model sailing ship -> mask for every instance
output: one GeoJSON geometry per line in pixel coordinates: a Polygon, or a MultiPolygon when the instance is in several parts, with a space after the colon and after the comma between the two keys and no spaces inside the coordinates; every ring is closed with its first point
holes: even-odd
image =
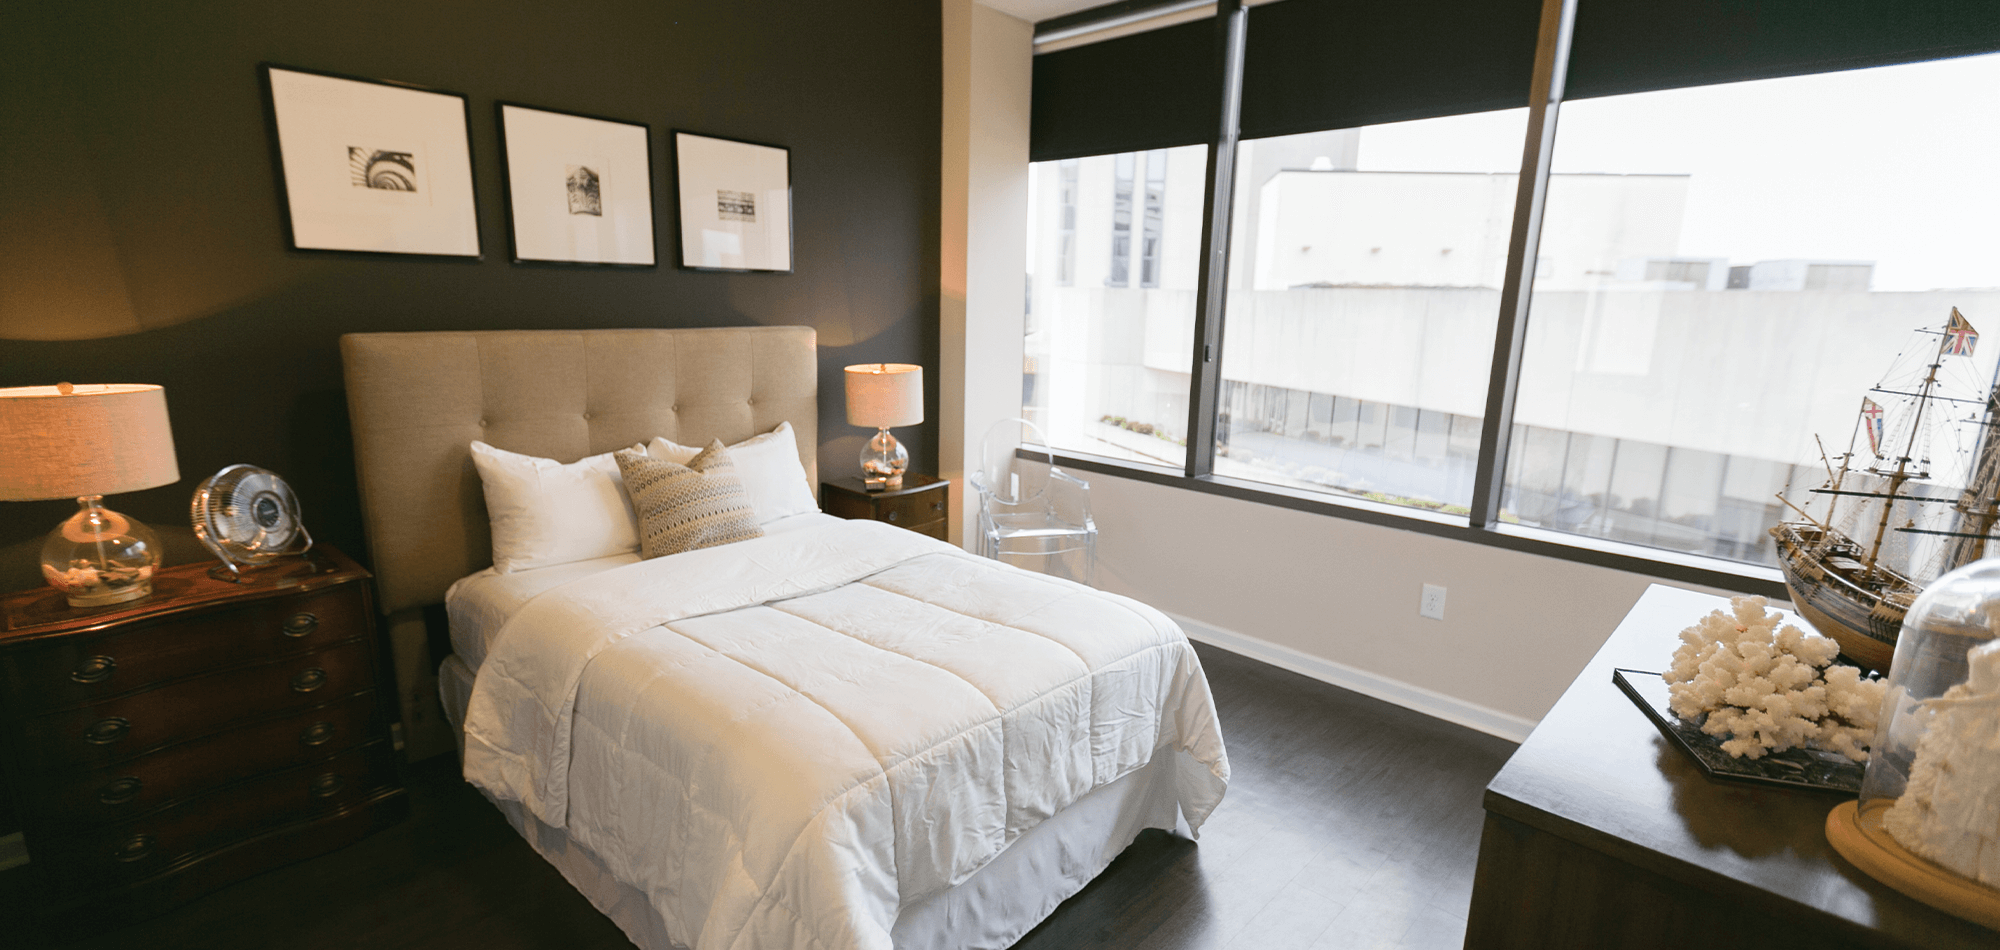
{"type": "Polygon", "coordinates": [[[1955,307],[1943,329],[1922,331],[1920,382],[1914,372],[1895,380],[1896,369],[1864,397],[1847,453],[1826,461],[1828,481],[1813,493],[1825,501],[1817,515],[1779,496],[1803,518],[1772,527],[1785,582],[1797,609],[1815,628],[1840,643],[1843,654],[1858,664],[1886,672],[1905,613],[1925,585],[1950,569],[1986,556],[2000,506],[2000,379],[1978,389],[1949,383],[1969,369],[1978,334],[1955,307]],[[1856,455],[1863,435],[1871,458],[1856,455]]]}

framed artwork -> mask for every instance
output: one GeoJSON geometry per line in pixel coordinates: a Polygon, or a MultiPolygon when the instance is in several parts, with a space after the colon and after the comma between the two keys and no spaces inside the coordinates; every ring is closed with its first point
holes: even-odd
{"type": "Polygon", "coordinates": [[[380,253],[478,259],[481,253],[472,170],[467,98],[460,94],[262,63],[261,68],[289,245],[292,249],[380,253]]]}
{"type": "Polygon", "coordinates": [[[700,270],[792,272],[792,242],[789,150],[781,147],[677,131],[673,133],[680,226],[680,267],[700,270]]]}
{"type": "Polygon", "coordinates": [[[509,212],[512,255],[515,263],[556,263],[644,267],[656,266],[651,175],[650,129],[647,125],[502,102],[497,105],[509,212]]]}

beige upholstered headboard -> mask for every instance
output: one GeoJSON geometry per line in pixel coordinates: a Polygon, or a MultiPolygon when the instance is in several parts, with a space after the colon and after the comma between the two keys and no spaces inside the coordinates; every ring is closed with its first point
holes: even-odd
{"type": "MultiPolygon", "coordinates": [[[[739,441],[789,420],[794,429],[805,470],[817,493],[817,365],[814,329],[803,327],[439,332],[348,334],[341,341],[363,513],[382,611],[389,616],[409,733],[417,732],[435,693],[434,666],[424,646],[420,607],[441,602],[449,584],[492,563],[484,498],[467,446],[477,439],[504,449],[566,462],[661,436],[686,444],[739,441]]],[[[408,737],[413,759],[428,754],[414,733],[408,737]]]]}

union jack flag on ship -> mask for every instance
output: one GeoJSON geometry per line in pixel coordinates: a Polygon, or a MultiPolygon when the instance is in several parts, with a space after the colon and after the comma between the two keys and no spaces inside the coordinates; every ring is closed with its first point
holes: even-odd
{"type": "Polygon", "coordinates": [[[1943,350],[1943,355],[1972,356],[1978,337],[1976,330],[1961,314],[1956,307],[1953,306],[1945,333],[1947,338],[1943,350]]]}

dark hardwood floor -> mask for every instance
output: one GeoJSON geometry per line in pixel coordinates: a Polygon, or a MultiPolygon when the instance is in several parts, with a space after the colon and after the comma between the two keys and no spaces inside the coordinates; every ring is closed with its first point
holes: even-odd
{"type": "MultiPolygon", "coordinates": [[[[1096,948],[1458,948],[1462,943],[1482,816],[1481,793],[1514,745],[1213,648],[1198,646],[1214,692],[1234,773],[1228,796],[1195,842],[1149,830],[1101,876],[1017,945],[1017,950],[1096,948]]],[[[448,757],[419,764],[410,773],[413,819],[346,849],[235,885],[154,920],[68,941],[79,948],[531,948],[629,948],[621,933],[522,842],[496,810],[460,779],[448,757]]],[[[22,868],[0,876],[0,946],[31,947],[56,943],[27,905],[34,899],[22,868]]]]}

